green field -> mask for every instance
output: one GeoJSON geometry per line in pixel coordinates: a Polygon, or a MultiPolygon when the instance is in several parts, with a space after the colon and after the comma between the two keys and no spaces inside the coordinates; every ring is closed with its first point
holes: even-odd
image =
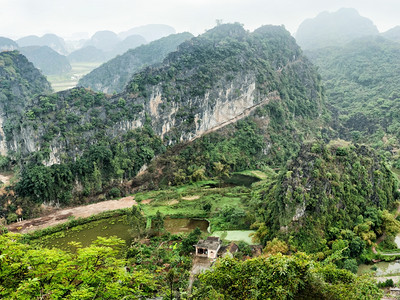
{"type": "Polygon", "coordinates": [[[51,75],[47,76],[48,81],[50,82],[52,87],[56,92],[68,89],[75,87],[79,79],[88,73],[102,64],[101,62],[85,62],[83,63],[71,63],[72,70],[68,73],[60,75],[51,75]]]}
{"type": "Polygon", "coordinates": [[[251,236],[249,235],[255,232],[255,230],[228,230],[226,231],[216,231],[212,233],[212,236],[217,236],[224,240],[231,241],[237,241],[235,242],[243,241],[250,245],[254,243],[251,236]]]}

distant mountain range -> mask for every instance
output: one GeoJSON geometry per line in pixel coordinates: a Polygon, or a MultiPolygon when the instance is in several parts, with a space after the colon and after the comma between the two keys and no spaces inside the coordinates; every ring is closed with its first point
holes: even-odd
{"type": "Polygon", "coordinates": [[[54,34],[46,34],[41,37],[40,37],[33,35],[28,36],[21,38],[16,41],[19,46],[19,47],[36,46],[47,46],[51,48],[55,51],[63,55],[67,54],[66,44],[65,43],[64,39],[54,34]]]}
{"type": "Polygon", "coordinates": [[[39,69],[46,75],[53,75],[65,73],[71,71],[71,66],[66,56],[60,54],[55,51],[51,48],[47,46],[30,46],[19,48],[19,51],[24,55],[39,69]]]}
{"type": "Polygon", "coordinates": [[[147,66],[162,62],[165,57],[171,52],[175,51],[181,43],[192,38],[192,34],[187,32],[185,33],[173,34],[157,40],[145,45],[129,50],[122,55],[116,57],[102,65],[83,77],[78,84],[80,86],[89,87],[96,91],[101,91],[106,93],[121,92],[131,78],[133,74],[147,66]]]}

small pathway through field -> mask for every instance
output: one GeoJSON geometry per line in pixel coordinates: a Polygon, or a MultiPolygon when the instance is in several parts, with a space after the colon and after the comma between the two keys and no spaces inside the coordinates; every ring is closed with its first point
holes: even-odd
{"type": "Polygon", "coordinates": [[[196,274],[197,275],[204,271],[209,269],[210,268],[212,263],[212,259],[201,257],[196,256],[193,258],[192,267],[192,268],[190,272],[189,282],[188,287],[188,291],[191,292],[191,291],[196,274]]]}
{"type": "Polygon", "coordinates": [[[57,211],[46,216],[34,219],[26,220],[21,222],[13,223],[7,226],[7,229],[12,232],[27,233],[36,230],[45,228],[66,222],[70,216],[77,218],[83,218],[91,216],[106,211],[127,208],[137,204],[133,196],[129,196],[116,200],[110,200],[92,204],[88,205],[75,207],[73,208],[61,209],[57,211]]]}

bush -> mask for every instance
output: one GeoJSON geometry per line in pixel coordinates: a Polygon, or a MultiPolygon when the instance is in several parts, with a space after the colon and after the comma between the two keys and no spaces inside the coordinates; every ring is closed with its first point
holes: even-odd
{"type": "Polygon", "coordinates": [[[394,283],[392,279],[387,279],[387,280],[383,282],[379,282],[378,285],[379,288],[390,287],[394,287],[394,283]]]}
{"type": "Polygon", "coordinates": [[[111,198],[115,198],[120,197],[121,193],[120,189],[116,187],[112,188],[109,192],[109,195],[111,198]]]}

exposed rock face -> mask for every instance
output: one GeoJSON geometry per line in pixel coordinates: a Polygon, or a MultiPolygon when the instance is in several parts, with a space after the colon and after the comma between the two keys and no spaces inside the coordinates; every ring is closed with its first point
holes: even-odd
{"type": "Polygon", "coordinates": [[[148,126],[168,145],[191,140],[244,118],[259,108],[268,120],[268,114],[279,116],[280,122],[285,122],[284,115],[293,118],[318,118],[321,112],[321,89],[320,82],[313,67],[303,55],[290,34],[283,27],[267,26],[258,29],[252,33],[246,32],[240,24],[220,25],[203,35],[185,42],[174,52],[169,55],[161,65],[149,67],[134,75],[123,93],[111,96],[79,88],[33,99],[9,132],[7,145],[3,149],[20,153],[22,157],[28,157],[39,151],[45,165],[61,163],[65,157],[72,158],[79,156],[92,145],[96,144],[105,136],[112,138],[120,136],[133,129],[148,126]],[[263,109],[271,100],[275,103],[274,107],[263,109]]]}
{"type": "MultiPolygon", "coordinates": [[[[21,147],[18,142],[20,141],[31,140],[30,136],[33,132],[32,128],[29,129],[25,128],[21,136],[12,136],[12,127],[16,124],[18,119],[24,111],[30,100],[33,96],[41,93],[45,94],[51,91],[50,83],[46,79],[27,59],[16,51],[4,52],[0,53],[0,155],[6,155],[10,151],[18,151],[21,147]]],[[[35,151],[36,147],[33,142],[23,143],[22,149],[26,147],[30,151],[35,151]]]]}

